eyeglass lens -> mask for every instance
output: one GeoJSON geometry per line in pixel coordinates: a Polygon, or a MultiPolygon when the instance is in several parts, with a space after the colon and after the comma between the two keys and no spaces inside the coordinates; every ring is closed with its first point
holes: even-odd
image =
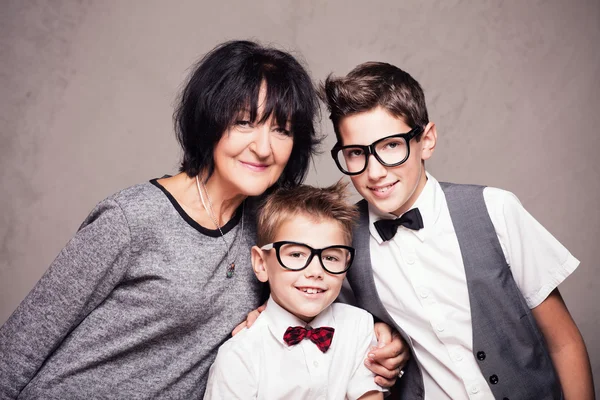
{"type": "MultiPolygon", "coordinates": [[[[383,163],[391,165],[402,162],[407,156],[408,152],[408,148],[406,140],[401,137],[392,137],[383,140],[377,143],[374,148],[376,154],[383,163]]],[[[354,173],[361,171],[365,168],[368,160],[364,148],[350,146],[339,150],[336,155],[339,163],[343,170],[347,172],[354,173]]]]}
{"type": "MultiPolygon", "coordinates": [[[[298,244],[284,244],[279,249],[280,262],[288,269],[297,270],[302,269],[306,266],[311,255],[311,248],[307,246],[298,244]]],[[[351,260],[351,254],[348,249],[334,246],[322,250],[320,256],[320,260],[325,269],[334,273],[342,272],[347,269],[348,264],[351,260]]]]}

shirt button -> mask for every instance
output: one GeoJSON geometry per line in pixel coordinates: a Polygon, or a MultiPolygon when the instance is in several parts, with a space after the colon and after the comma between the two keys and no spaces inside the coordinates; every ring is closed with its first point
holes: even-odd
{"type": "Polygon", "coordinates": [[[472,388],[471,386],[470,392],[473,394],[475,394],[479,392],[479,388],[477,386],[473,386],[472,388]]]}
{"type": "Polygon", "coordinates": [[[461,354],[456,354],[455,356],[455,360],[458,361],[462,361],[463,358],[461,354]]]}
{"type": "Polygon", "coordinates": [[[314,361],[313,363],[314,367],[318,367],[318,365],[319,365],[317,361],[314,361]]]}
{"type": "Polygon", "coordinates": [[[415,263],[415,259],[413,257],[407,256],[406,258],[406,262],[411,265],[415,263]]]}
{"type": "Polygon", "coordinates": [[[444,327],[443,325],[438,325],[437,324],[436,329],[439,332],[443,332],[445,328],[444,327]]]}
{"type": "Polygon", "coordinates": [[[494,374],[495,375],[491,375],[489,378],[490,383],[495,384],[497,384],[499,381],[498,376],[494,374]]]}
{"type": "Polygon", "coordinates": [[[485,360],[486,356],[486,353],[482,351],[478,351],[480,352],[477,352],[477,359],[481,361],[485,360]]]}
{"type": "Polygon", "coordinates": [[[427,298],[429,294],[429,293],[426,289],[422,289],[420,292],[420,297],[423,298],[427,298]]]}

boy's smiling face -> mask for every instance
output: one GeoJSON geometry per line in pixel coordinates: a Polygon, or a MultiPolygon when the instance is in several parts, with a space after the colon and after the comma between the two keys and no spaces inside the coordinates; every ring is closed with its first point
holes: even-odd
{"type": "MultiPolygon", "coordinates": [[[[317,256],[313,257],[310,263],[305,269],[298,271],[287,270],[280,265],[277,259],[275,249],[267,250],[262,250],[255,245],[252,249],[252,261],[255,272],[259,280],[263,282],[269,282],[272,297],[279,305],[305,322],[309,322],[336,299],[339,293],[346,274],[330,274],[324,270],[317,256]]],[[[319,220],[315,217],[299,214],[286,219],[278,229],[273,242],[282,241],[292,241],[306,244],[316,249],[336,245],[348,245],[342,225],[337,221],[329,219],[319,220]]]]}
{"type": "MultiPolygon", "coordinates": [[[[410,140],[410,157],[402,164],[395,167],[385,167],[376,160],[374,156],[369,157],[367,169],[363,173],[350,177],[357,191],[371,204],[382,212],[394,214],[398,216],[410,209],[418,197],[426,183],[425,169],[422,162],[430,157],[435,147],[437,136],[434,123],[430,123],[426,126],[419,142],[414,139],[410,140]]],[[[408,126],[401,118],[397,118],[381,107],[378,107],[368,111],[350,115],[343,118],[339,124],[339,132],[343,145],[369,145],[379,139],[396,134],[409,132],[413,127],[408,126]]]]}

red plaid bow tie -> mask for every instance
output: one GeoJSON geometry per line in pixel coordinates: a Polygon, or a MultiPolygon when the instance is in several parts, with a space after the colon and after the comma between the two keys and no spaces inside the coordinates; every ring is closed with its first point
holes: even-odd
{"type": "Polygon", "coordinates": [[[289,346],[297,344],[304,339],[307,338],[317,345],[320,350],[324,353],[328,350],[331,344],[334,332],[334,328],[328,327],[324,327],[309,329],[299,326],[291,327],[290,325],[287,329],[284,335],[284,340],[289,346]]]}

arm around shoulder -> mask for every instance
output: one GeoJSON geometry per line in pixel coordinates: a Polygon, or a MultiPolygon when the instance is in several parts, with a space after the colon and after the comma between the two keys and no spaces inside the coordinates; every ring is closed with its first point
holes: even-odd
{"type": "Polygon", "coordinates": [[[593,380],[589,358],[584,341],[563,300],[558,290],[556,288],[541,304],[533,309],[532,313],[545,339],[566,400],[588,400],[595,399],[593,380]]]}

